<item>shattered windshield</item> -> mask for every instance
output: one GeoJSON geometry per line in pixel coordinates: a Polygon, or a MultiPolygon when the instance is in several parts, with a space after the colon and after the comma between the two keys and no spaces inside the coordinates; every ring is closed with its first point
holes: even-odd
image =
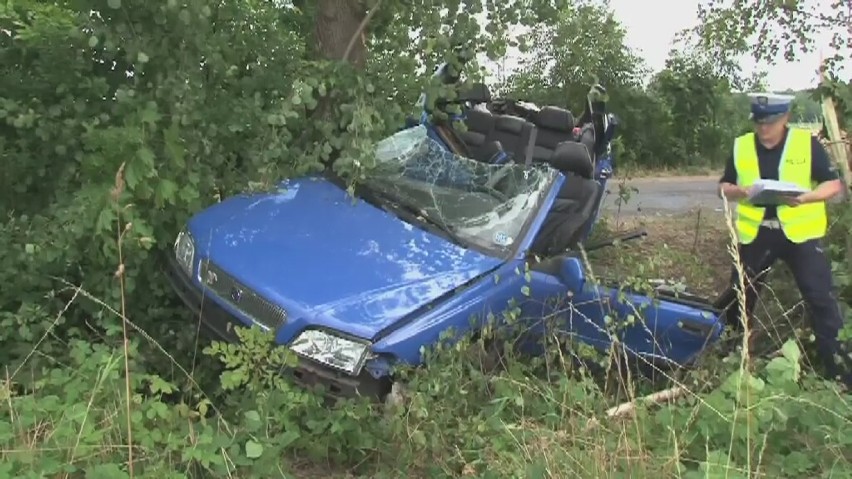
{"type": "Polygon", "coordinates": [[[512,246],[522,233],[528,219],[537,213],[542,198],[556,174],[554,170],[541,167],[527,167],[517,164],[494,165],[462,157],[449,152],[427,134],[426,128],[421,125],[397,133],[379,142],[376,147],[377,165],[365,182],[369,190],[400,205],[404,209],[423,217],[424,221],[441,230],[457,242],[490,250],[504,251],[512,246]]]}

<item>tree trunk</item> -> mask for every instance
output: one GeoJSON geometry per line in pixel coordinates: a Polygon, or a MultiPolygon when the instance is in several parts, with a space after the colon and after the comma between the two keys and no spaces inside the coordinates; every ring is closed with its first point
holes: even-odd
{"type": "Polygon", "coordinates": [[[325,58],[330,60],[347,61],[359,69],[363,69],[366,63],[367,52],[362,24],[366,16],[366,9],[361,0],[316,0],[315,39],[318,52],[325,58]]]}
{"type": "MultiPolygon", "coordinates": [[[[306,0],[313,3],[314,13],[314,52],[319,58],[351,65],[357,70],[362,70],[366,67],[367,51],[364,32],[367,15],[363,0],[306,0]]],[[[329,93],[319,99],[317,107],[310,115],[311,119],[317,121],[330,120],[335,116],[331,90],[329,93]]],[[[329,156],[322,161],[326,167],[331,167],[338,156],[339,152],[334,147],[329,156]]]]}

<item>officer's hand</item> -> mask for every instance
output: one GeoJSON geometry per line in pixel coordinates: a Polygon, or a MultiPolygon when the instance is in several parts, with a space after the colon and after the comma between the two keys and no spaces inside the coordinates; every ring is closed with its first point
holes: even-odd
{"type": "Polygon", "coordinates": [[[800,205],[804,203],[802,196],[804,195],[798,195],[800,196],[792,197],[782,197],[781,201],[786,205],[788,206],[795,207],[800,205]]]}
{"type": "Polygon", "coordinates": [[[749,186],[751,187],[739,187],[735,199],[739,200],[749,198],[753,192],[755,188],[754,186],[749,186]]]}
{"type": "Polygon", "coordinates": [[[748,197],[752,191],[753,187],[743,187],[738,185],[728,184],[724,184],[720,190],[720,196],[730,201],[739,201],[743,199],[748,197]]]}

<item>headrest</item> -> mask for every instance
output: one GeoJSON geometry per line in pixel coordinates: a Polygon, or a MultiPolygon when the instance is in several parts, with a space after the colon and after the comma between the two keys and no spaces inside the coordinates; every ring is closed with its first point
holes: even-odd
{"type": "Polygon", "coordinates": [[[477,103],[486,103],[491,101],[491,93],[487,86],[483,83],[472,83],[468,88],[460,92],[459,96],[459,100],[477,103]]]}
{"type": "Polygon", "coordinates": [[[591,179],[594,172],[594,167],[589,150],[583,144],[571,141],[567,141],[558,144],[549,161],[553,167],[563,172],[570,172],[578,175],[584,178],[591,179]]]}
{"type": "Polygon", "coordinates": [[[553,106],[546,106],[541,108],[537,114],[537,122],[538,126],[549,129],[568,132],[572,131],[574,124],[574,118],[571,112],[565,109],[553,106]]]}
{"type": "Polygon", "coordinates": [[[580,127],[579,135],[577,135],[577,140],[580,144],[585,145],[589,153],[592,154],[595,152],[595,147],[597,143],[597,137],[594,125],[591,123],[586,123],[580,127]]]}
{"type": "Polygon", "coordinates": [[[481,125],[489,129],[494,123],[494,115],[487,111],[471,109],[466,111],[464,115],[465,117],[464,121],[468,126],[473,125],[481,125]]]}
{"type": "Polygon", "coordinates": [[[524,127],[527,122],[522,118],[509,115],[500,115],[495,118],[495,130],[509,132],[519,134],[522,132],[524,127]]]}
{"type": "Polygon", "coordinates": [[[471,109],[466,111],[465,116],[466,117],[464,122],[469,129],[481,132],[489,132],[494,122],[494,117],[490,112],[471,109]]]}

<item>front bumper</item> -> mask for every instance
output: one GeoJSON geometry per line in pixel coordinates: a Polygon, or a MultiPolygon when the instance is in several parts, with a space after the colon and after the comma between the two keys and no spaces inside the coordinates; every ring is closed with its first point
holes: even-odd
{"type": "MultiPolygon", "coordinates": [[[[354,377],[330,369],[305,358],[300,358],[298,366],[286,372],[296,384],[307,389],[323,386],[326,396],[333,398],[369,397],[383,402],[391,387],[390,377],[376,378],[364,368],[359,375],[354,377]]],[[[205,331],[218,339],[235,344],[240,341],[234,330],[238,327],[245,327],[241,321],[220,305],[208,295],[203,294],[201,289],[189,278],[179,266],[176,260],[170,255],[168,259],[166,274],[173,289],[200,322],[205,331]]]]}

